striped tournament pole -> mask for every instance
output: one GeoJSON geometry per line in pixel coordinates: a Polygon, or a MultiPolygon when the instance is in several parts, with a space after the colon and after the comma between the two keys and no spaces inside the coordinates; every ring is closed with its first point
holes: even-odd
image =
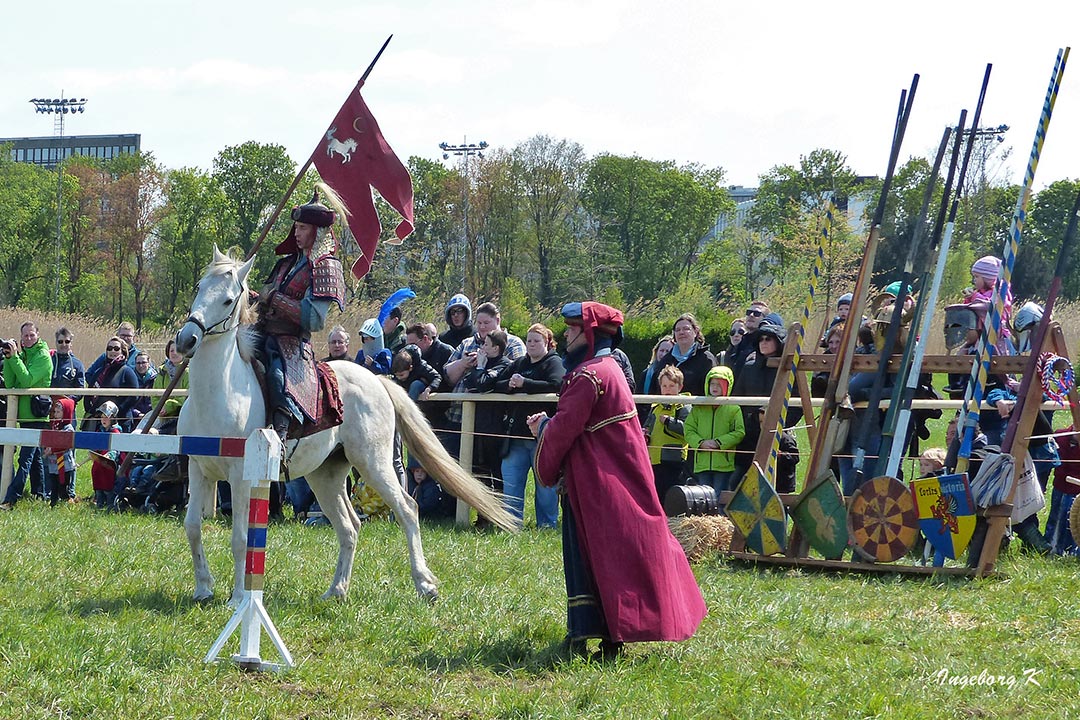
{"type": "Polygon", "coordinates": [[[971,454],[974,435],[991,363],[992,351],[996,346],[1000,335],[1003,310],[1026,218],[1026,209],[1032,190],[1034,178],[1070,50],[1066,48],[1059,50],[1043,107],[1007,241],[1003,253],[1002,269],[996,284],[994,298],[983,333],[977,346],[970,380],[965,393],[963,438],[959,452],[955,472],[966,472],[971,454]]]}
{"type": "Polygon", "coordinates": [[[225,643],[236,629],[240,629],[240,652],[232,656],[232,660],[246,670],[281,670],[295,666],[292,658],[263,604],[265,557],[269,504],[270,481],[278,479],[282,445],[273,431],[264,428],[254,431],[245,443],[244,480],[251,484],[248,517],[247,551],[245,565],[244,598],[204,659],[207,663],[216,661],[225,643]],[[260,655],[261,630],[266,632],[281,656],[282,664],[263,661],[260,655]]]}
{"type": "Polygon", "coordinates": [[[797,374],[806,330],[814,303],[818,281],[824,266],[824,255],[831,233],[834,211],[834,203],[830,198],[825,210],[825,222],[819,237],[813,270],[809,283],[808,292],[802,315],[802,319],[798,332],[783,403],[783,409],[777,427],[772,430],[773,437],[765,471],[765,479],[775,487],[775,475],[778,459],[780,441],[786,420],[787,412],[797,379],[797,374]]]}

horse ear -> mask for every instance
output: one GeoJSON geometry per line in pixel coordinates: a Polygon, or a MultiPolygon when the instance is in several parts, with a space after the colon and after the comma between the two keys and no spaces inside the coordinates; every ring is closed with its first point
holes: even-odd
{"type": "Polygon", "coordinates": [[[255,257],[254,255],[244,263],[238,270],[238,278],[241,283],[246,282],[249,274],[253,267],[255,261],[255,257]]]}
{"type": "Polygon", "coordinates": [[[219,263],[226,259],[227,259],[220,251],[217,246],[215,241],[213,245],[213,252],[214,264],[219,263]]]}

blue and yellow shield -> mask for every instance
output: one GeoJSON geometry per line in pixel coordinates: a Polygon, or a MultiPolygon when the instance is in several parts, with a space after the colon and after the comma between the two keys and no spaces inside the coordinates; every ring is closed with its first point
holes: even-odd
{"type": "Polygon", "coordinates": [[[976,516],[967,473],[913,480],[911,484],[911,490],[918,514],[920,529],[936,550],[946,557],[956,559],[967,547],[976,526],[976,516]]]}
{"type": "Polygon", "coordinates": [[[765,474],[757,463],[753,464],[737,487],[726,509],[726,514],[745,539],[747,547],[755,553],[766,556],[784,552],[787,546],[786,529],[786,512],[778,494],[765,478],[765,474]]]}

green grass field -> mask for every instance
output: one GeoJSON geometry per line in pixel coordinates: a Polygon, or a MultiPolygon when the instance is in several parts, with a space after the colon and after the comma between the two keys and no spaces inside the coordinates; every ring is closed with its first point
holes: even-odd
{"type": "MultiPolygon", "coordinates": [[[[344,603],[319,601],[331,577],[336,545],[332,531],[289,523],[270,526],[265,603],[298,666],[287,673],[246,674],[231,664],[203,665],[204,656],[232,613],[225,604],[231,572],[227,523],[208,521],[205,535],[219,597],[207,605],[194,604],[188,547],[178,518],[100,513],[85,503],[51,509],[38,502],[24,502],[0,518],[7,558],[0,565],[0,718],[779,718],[1080,717],[1080,608],[1076,562],[1029,557],[1010,549],[999,564],[1006,577],[979,581],[910,579],[760,570],[711,557],[694,567],[710,611],[697,636],[682,644],[635,644],[623,660],[610,665],[560,660],[564,601],[558,533],[530,531],[514,536],[425,525],[425,547],[432,570],[443,580],[441,599],[432,606],[417,599],[408,572],[402,532],[391,522],[373,521],[363,526],[350,598],[344,603]]],[[[263,636],[263,659],[277,660],[273,645],[263,636]]],[[[237,652],[238,634],[225,647],[237,652]]]]}

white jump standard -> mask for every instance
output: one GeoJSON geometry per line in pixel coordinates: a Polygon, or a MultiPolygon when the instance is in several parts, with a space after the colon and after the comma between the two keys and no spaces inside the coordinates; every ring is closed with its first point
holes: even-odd
{"type": "Polygon", "coordinates": [[[292,658],[263,604],[263,596],[270,482],[278,478],[281,456],[281,445],[273,431],[262,429],[254,432],[247,440],[245,448],[244,479],[250,483],[251,490],[249,502],[244,591],[242,601],[203,660],[208,663],[217,661],[225,643],[239,626],[240,632],[240,652],[231,656],[232,660],[246,670],[284,670],[295,666],[292,658]],[[282,664],[263,661],[260,655],[261,632],[264,629],[281,656],[282,664]]]}

